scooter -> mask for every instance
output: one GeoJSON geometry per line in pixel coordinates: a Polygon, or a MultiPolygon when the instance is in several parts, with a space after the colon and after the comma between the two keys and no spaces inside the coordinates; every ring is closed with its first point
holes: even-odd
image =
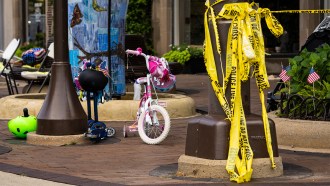
{"type": "Polygon", "coordinates": [[[86,133],[85,132],[85,136],[89,138],[93,141],[99,141],[105,139],[105,138],[114,136],[116,132],[114,128],[105,126],[105,123],[98,121],[98,108],[97,110],[98,101],[100,94],[105,87],[108,81],[108,79],[102,72],[95,69],[95,66],[92,66],[90,63],[86,65],[88,69],[86,69],[80,73],[78,80],[81,87],[83,89],[87,92],[86,98],[87,98],[88,121],[88,129],[86,133]],[[94,120],[92,119],[91,114],[91,92],[93,93],[94,109],[94,120]]]}
{"type": "Polygon", "coordinates": [[[114,128],[105,126],[105,123],[98,121],[98,111],[97,107],[98,97],[99,93],[95,92],[93,93],[94,105],[94,120],[92,119],[91,114],[91,97],[90,92],[87,92],[87,100],[88,120],[88,129],[86,133],[85,132],[85,137],[87,137],[91,139],[93,141],[99,141],[105,139],[105,138],[114,136],[116,131],[115,130],[114,128]]]}

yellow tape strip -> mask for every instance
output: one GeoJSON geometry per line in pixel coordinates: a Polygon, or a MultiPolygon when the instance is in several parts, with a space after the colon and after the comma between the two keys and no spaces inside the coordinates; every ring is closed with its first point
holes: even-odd
{"type": "MultiPolygon", "coordinates": [[[[219,101],[220,105],[221,105],[228,119],[231,118],[231,113],[229,105],[224,93],[223,88],[219,82],[218,79],[216,66],[215,64],[215,60],[213,52],[212,42],[209,29],[208,16],[209,14],[213,15],[214,11],[208,0],[207,0],[205,4],[207,8],[204,17],[205,40],[204,55],[206,68],[208,72],[210,78],[211,84],[219,101]]],[[[212,21],[212,25],[214,30],[214,33],[218,33],[217,30],[216,23],[212,21]]],[[[217,51],[219,49],[220,51],[217,52],[221,52],[220,43],[219,41],[219,47],[217,47],[217,51]]],[[[219,35],[215,36],[219,38],[219,35]]]]}
{"type": "Polygon", "coordinates": [[[316,13],[314,14],[319,13],[330,13],[330,9],[326,9],[322,10],[285,10],[275,11],[271,11],[271,13],[316,13]]]}

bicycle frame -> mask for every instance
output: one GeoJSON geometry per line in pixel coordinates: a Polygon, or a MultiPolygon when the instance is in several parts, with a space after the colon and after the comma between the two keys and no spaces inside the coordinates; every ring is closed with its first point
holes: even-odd
{"type": "MultiPolygon", "coordinates": [[[[135,122],[129,126],[124,125],[123,130],[124,137],[128,137],[128,132],[134,132],[138,131],[141,138],[145,143],[150,144],[157,144],[164,140],[168,134],[170,127],[170,119],[167,111],[162,107],[158,105],[158,96],[155,87],[153,83],[153,77],[148,70],[147,76],[138,78],[135,83],[140,85],[144,85],[144,92],[140,100],[135,122]],[[153,99],[152,91],[154,91],[156,97],[157,98],[153,99]],[[153,136],[151,139],[149,135],[153,136]],[[158,136],[155,138],[153,137],[158,136]]],[[[126,50],[127,54],[139,55],[145,58],[146,65],[149,71],[149,61],[152,56],[146,55],[138,48],[137,50],[126,50]]],[[[137,91],[141,91],[140,87],[137,91]]]]}
{"type": "Polygon", "coordinates": [[[149,74],[147,74],[147,83],[144,87],[145,90],[141,99],[140,98],[140,103],[139,107],[142,107],[143,105],[143,109],[146,110],[148,106],[149,107],[152,104],[157,104],[157,101],[153,100],[152,97],[152,87],[151,89],[152,84],[151,79],[150,81],[151,75],[149,74]],[[143,102],[144,100],[144,104],[143,102]]]}

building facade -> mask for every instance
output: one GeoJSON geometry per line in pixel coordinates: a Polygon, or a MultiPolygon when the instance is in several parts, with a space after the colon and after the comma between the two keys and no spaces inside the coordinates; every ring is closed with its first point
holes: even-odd
{"type": "MultiPolygon", "coordinates": [[[[158,55],[162,55],[170,49],[170,45],[188,44],[193,45],[202,45],[204,37],[204,30],[203,19],[205,8],[204,4],[206,0],[153,0],[152,10],[153,41],[154,48],[158,55]]],[[[45,46],[53,36],[53,7],[52,9],[53,0],[0,0],[0,49],[3,49],[14,37],[22,39],[22,43],[32,41],[39,37],[43,36],[45,46]]],[[[288,15],[276,15],[288,33],[290,38],[290,46],[287,52],[296,52],[303,45],[307,38],[321,21],[326,14],[290,14],[288,15]]],[[[289,9],[330,9],[330,2],[323,0],[290,0],[290,3],[279,0],[275,0],[267,3],[261,0],[254,0],[262,7],[267,7],[272,10],[289,9]]],[[[274,48],[276,44],[276,39],[269,36],[265,30],[265,35],[266,47],[274,48]]]]}
{"type": "Polygon", "coordinates": [[[22,18],[22,5],[21,0],[0,0],[0,49],[3,50],[9,43],[12,39],[13,38],[21,38],[23,37],[22,28],[21,30],[22,18]]]}

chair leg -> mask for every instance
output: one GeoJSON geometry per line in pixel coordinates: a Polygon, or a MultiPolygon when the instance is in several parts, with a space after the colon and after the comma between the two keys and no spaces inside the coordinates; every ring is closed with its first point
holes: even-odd
{"type": "Polygon", "coordinates": [[[38,91],[38,93],[40,93],[48,79],[50,78],[50,70],[43,82],[38,91]]]}
{"type": "Polygon", "coordinates": [[[25,93],[29,93],[30,90],[34,82],[34,80],[30,80],[32,81],[30,82],[28,87],[25,93]]]}
{"type": "Polygon", "coordinates": [[[40,93],[45,84],[50,77],[51,71],[51,69],[50,69],[47,75],[39,89],[38,93],[40,93]]]}
{"type": "Polygon", "coordinates": [[[16,81],[13,77],[14,87],[16,91],[16,94],[19,94],[16,82],[16,81]]]}
{"type": "Polygon", "coordinates": [[[13,85],[16,91],[16,94],[18,94],[18,90],[16,82],[14,77],[13,76],[13,70],[10,64],[8,65],[10,70],[10,74],[8,74],[8,77],[11,85],[12,93],[15,94],[13,89],[13,85]],[[11,80],[12,78],[13,82],[14,85],[11,84],[11,80]]]}
{"type": "Polygon", "coordinates": [[[12,88],[11,89],[11,84],[10,80],[9,80],[7,75],[5,75],[6,82],[9,95],[13,95],[12,88]]]}

